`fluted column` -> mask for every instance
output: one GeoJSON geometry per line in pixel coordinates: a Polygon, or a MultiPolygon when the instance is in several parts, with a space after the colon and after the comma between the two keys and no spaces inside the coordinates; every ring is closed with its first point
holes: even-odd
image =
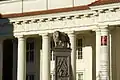
{"type": "Polygon", "coordinates": [[[75,36],[74,32],[68,34],[70,39],[71,47],[72,51],[71,52],[71,61],[72,75],[72,80],[76,80],[76,34],[75,36]]]}
{"type": "Polygon", "coordinates": [[[101,49],[100,62],[100,70],[101,74],[100,75],[100,80],[109,80],[109,55],[110,57],[109,53],[108,49],[109,51],[109,43],[108,30],[107,28],[103,28],[102,30],[101,28],[101,49]]]}
{"type": "Polygon", "coordinates": [[[42,56],[42,64],[43,62],[42,67],[42,80],[50,80],[50,39],[48,34],[43,34],[42,37],[42,53],[43,51],[42,56]]]}
{"type": "Polygon", "coordinates": [[[2,71],[3,67],[3,40],[0,40],[0,80],[2,80],[2,75],[3,75],[2,71]]]}
{"type": "Polygon", "coordinates": [[[17,80],[26,80],[26,41],[24,37],[23,36],[19,36],[21,37],[18,37],[18,57],[17,70],[17,80]]]}
{"type": "Polygon", "coordinates": [[[96,80],[100,80],[100,55],[101,43],[101,36],[100,29],[96,29],[96,80]]]}

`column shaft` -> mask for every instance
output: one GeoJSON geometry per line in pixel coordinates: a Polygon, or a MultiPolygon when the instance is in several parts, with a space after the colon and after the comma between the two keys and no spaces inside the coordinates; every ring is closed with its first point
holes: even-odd
{"type": "Polygon", "coordinates": [[[0,80],[2,80],[2,76],[4,74],[2,73],[3,67],[3,42],[4,41],[0,40],[0,80]]]}
{"type": "Polygon", "coordinates": [[[17,71],[17,80],[26,80],[26,47],[25,38],[21,37],[19,37],[18,40],[18,63],[17,68],[18,66],[17,71]]]}
{"type": "Polygon", "coordinates": [[[101,29],[101,49],[100,62],[100,73],[101,71],[100,79],[103,80],[109,80],[109,55],[110,57],[109,53],[108,48],[109,50],[109,45],[108,41],[109,43],[108,39],[109,41],[108,34],[108,29],[104,28],[105,29],[101,29]]]}
{"type": "Polygon", "coordinates": [[[71,61],[72,73],[72,80],[76,80],[76,37],[74,33],[70,33],[69,35],[71,46],[72,51],[71,52],[71,61]]]}
{"type": "Polygon", "coordinates": [[[100,80],[100,54],[101,42],[101,36],[100,29],[97,29],[96,32],[96,80],[100,80]]]}
{"type": "Polygon", "coordinates": [[[42,43],[43,41],[42,46],[43,54],[42,52],[43,56],[42,54],[43,58],[42,57],[43,61],[42,59],[43,62],[42,67],[43,72],[42,70],[42,80],[50,80],[50,42],[48,34],[44,35],[42,35],[42,43]]]}

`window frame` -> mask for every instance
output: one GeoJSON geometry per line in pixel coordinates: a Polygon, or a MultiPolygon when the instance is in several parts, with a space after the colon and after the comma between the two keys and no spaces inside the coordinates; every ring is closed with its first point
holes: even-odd
{"type": "Polygon", "coordinates": [[[26,80],[35,80],[35,74],[26,74],[26,80]]]}
{"type": "Polygon", "coordinates": [[[84,56],[83,57],[83,52],[84,40],[85,40],[83,36],[82,37],[80,36],[79,35],[77,39],[76,37],[76,59],[78,60],[82,60],[84,56]],[[82,40],[82,44],[78,45],[78,40],[82,39],[80,40],[82,40]]]}
{"type": "Polygon", "coordinates": [[[35,61],[35,39],[33,38],[29,38],[28,40],[27,38],[26,45],[26,62],[29,63],[34,63],[35,61]],[[33,48],[31,49],[30,45],[33,44],[33,48]],[[33,57],[32,58],[32,56],[33,56],[33,57]]]}

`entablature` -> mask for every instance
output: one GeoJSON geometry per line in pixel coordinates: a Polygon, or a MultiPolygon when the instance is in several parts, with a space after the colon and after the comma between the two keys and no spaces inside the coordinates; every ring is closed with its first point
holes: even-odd
{"type": "MultiPolygon", "coordinates": [[[[43,32],[52,32],[56,30],[60,30],[67,31],[72,30],[76,31],[80,30],[78,31],[85,30],[91,30],[95,27],[93,26],[100,25],[120,25],[120,6],[117,5],[120,4],[120,3],[117,4],[112,6],[114,7],[110,7],[110,5],[103,8],[104,7],[98,7],[94,8],[92,7],[88,10],[75,11],[65,12],[58,13],[46,14],[30,16],[19,17],[13,18],[9,18],[10,23],[3,23],[6,24],[12,24],[14,29],[13,28],[13,32],[17,34],[19,33],[23,33],[27,34],[26,33],[30,34],[38,32],[38,33],[43,32]]],[[[3,24],[2,22],[1,26],[3,24]]]]}

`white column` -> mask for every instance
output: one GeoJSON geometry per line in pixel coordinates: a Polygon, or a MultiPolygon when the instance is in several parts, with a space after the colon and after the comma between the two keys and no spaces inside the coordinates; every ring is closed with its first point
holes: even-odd
{"type": "Polygon", "coordinates": [[[109,80],[109,55],[110,57],[109,53],[108,48],[109,50],[109,43],[108,39],[109,41],[108,33],[108,29],[106,28],[102,29],[101,30],[101,48],[100,61],[100,72],[101,72],[100,76],[100,80],[109,80]]]}
{"type": "Polygon", "coordinates": [[[26,42],[24,37],[22,36],[20,37],[18,37],[18,61],[17,65],[18,63],[17,68],[17,80],[26,80],[26,42]]]}
{"type": "Polygon", "coordinates": [[[2,80],[2,76],[3,72],[2,74],[3,66],[3,40],[0,40],[0,80],[2,80]]]}
{"type": "Polygon", "coordinates": [[[42,66],[43,62],[43,54],[42,56],[43,53],[40,49],[40,80],[42,80],[42,73],[43,69],[42,71],[43,64],[42,66]]]}
{"type": "Polygon", "coordinates": [[[40,80],[42,80],[42,63],[43,65],[42,61],[43,63],[42,59],[43,61],[42,53],[43,55],[42,49],[42,45],[41,47],[42,43],[42,37],[41,36],[39,42],[40,48],[39,47],[40,52],[39,56],[40,55],[39,61],[40,59],[39,63],[40,61],[40,80]]]}
{"type": "Polygon", "coordinates": [[[76,35],[73,33],[75,32],[71,33],[68,34],[70,39],[71,47],[72,51],[71,52],[71,60],[72,74],[72,80],[76,80],[76,35]]]}
{"type": "Polygon", "coordinates": [[[16,39],[12,40],[13,42],[13,80],[16,80],[17,78],[17,40],[16,39]]]}
{"type": "Polygon", "coordinates": [[[101,36],[100,29],[96,29],[96,80],[100,80],[100,54],[101,42],[101,36]]]}
{"type": "Polygon", "coordinates": [[[42,51],[43,51],[42,55],[43,53],[42,58],[43,63],[42,66],[42,80],[50,80],[50,39],[48,34],[44,34],[43,36],[42,34],[42,51]]]}

